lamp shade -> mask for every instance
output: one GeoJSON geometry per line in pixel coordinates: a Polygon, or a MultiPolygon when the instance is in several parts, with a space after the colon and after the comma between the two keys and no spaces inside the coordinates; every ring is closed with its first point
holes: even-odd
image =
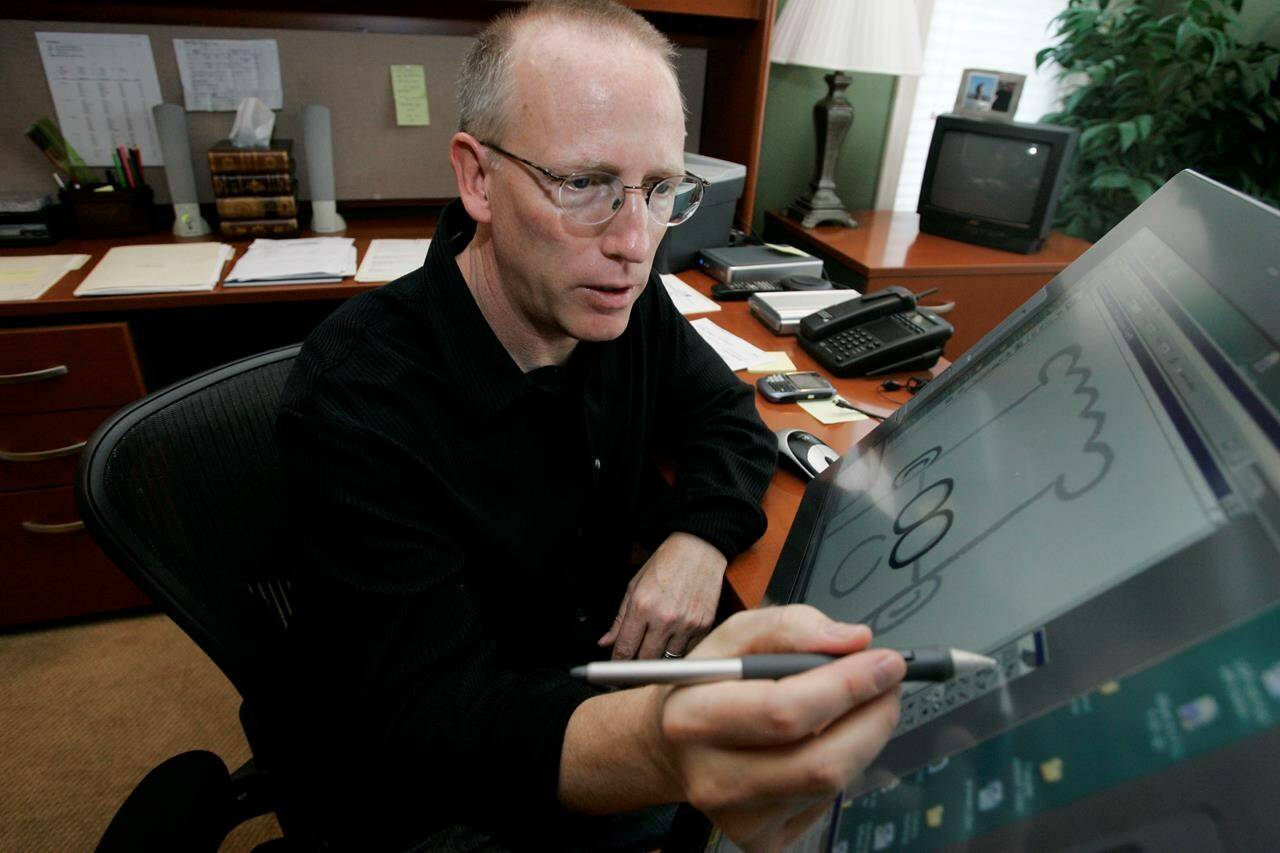
{"type": "Polygon", "coordinates": [[[825,69],[896,75],[917,75],[921,73],[922,53],[916,7],[912,0],[789,0],[776,23],[771,46],[771,62],[810,66],[825,69]]]}

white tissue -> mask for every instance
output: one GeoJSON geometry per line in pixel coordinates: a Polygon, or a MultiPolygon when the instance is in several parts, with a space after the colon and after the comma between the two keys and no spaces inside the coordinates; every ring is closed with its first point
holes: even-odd
{"type": "Polygon", "coordinates": [[[238,148],[260,148],[269,146],[274,126],[275,116],[263,101],[255,97],[246,97],[239,104],[230,137],[231,144],[238,148]]]}

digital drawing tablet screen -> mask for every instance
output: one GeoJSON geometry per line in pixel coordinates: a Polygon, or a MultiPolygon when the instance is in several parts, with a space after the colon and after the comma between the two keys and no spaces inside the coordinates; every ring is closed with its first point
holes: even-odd
{"type": "Polygon", "coordinates": [[[1186,826],[1280,842],[1269,794],[1280,781],[1280,652],[1273,639],[1280,623],[1280,214],[1188,172],[1174,179],[934,383],[809,486],[768,591],[769,601],[810,603],[837,619],[871,625],[878,647],[949,646],[999,656],[1003,666],[987,684],[906,685],[899,728],[872,767],[849,787],[826,846],[862,850],[933,849],[930,839],[994,850],[1100,843],[1095,827],[1150,820],[1151,833],[1178,802],[1191,814],[1217,814],[1207,825],[1188,816],[1186,826]],[[1238,749],[1269,769],[1242,778],[1238,749]],[[1195,758],[1196,772],[1176,769],[1195,758]]]}
{"type": "Polygon", "coordinates": [[[796,597],[837,618],[869,624],[882,644],[902,648],[936,644],[976,650],[995,649],[1226,526],[1233,511],[1248,512],[1231,482],[1230,462],[1215,452],[1225,440],[1249,456],[1251,470],[1277,475],[1276,448],[1266,433],[1275,405],[1245,386],[1246,402],[1221,387],[1201,347],[1220,352],[1243,348],[1259,359],[1275,348],[1168,246],[1144,228],[986,357],[880,442],[836,470],[815,554],[796,597]],[[1218,340],[1190,337],[1180,325],[1190,308],[1203,317],[1216,317],[1218,340]],[[1256,423],[1250,406],[1262,409],[1266,423],[1256,423]]]}

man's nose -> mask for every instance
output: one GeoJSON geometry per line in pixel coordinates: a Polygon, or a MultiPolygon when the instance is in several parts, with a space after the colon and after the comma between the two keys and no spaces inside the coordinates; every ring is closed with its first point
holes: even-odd
{"type": "Polygon", "coordinates": [[[648,259],[650,244],[650,217],[644,190],[640,188],[625,188],[622,206],[608,224],[605,235],[604,251],[610,257],[632,263],[641,263],[648,259]]]}

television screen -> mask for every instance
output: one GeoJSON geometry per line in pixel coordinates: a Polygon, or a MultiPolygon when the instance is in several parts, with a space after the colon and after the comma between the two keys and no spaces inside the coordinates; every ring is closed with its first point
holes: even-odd
{"type": "Polygon", "coordinates": [[[1029,226],[1053,148],[1051,144],[1006,136],[995,136],[959,130],[947,130],[942,138],[930,192],[930,201],[934,206],[965,216],[1029,226]]]}

